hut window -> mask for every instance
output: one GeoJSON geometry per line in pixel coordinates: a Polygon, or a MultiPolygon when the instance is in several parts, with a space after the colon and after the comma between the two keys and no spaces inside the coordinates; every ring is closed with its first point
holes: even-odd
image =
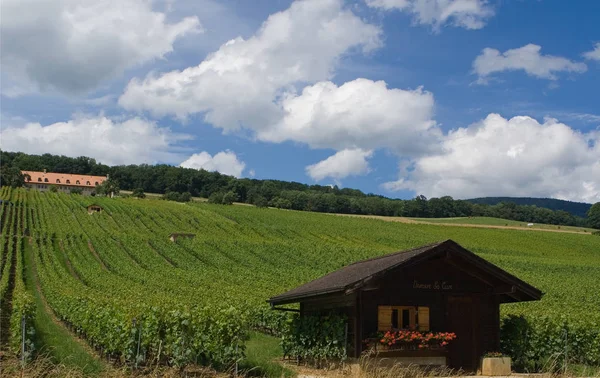
{"type": "Polygon", "coordinates": [[[385,331],[392,329],[417,329],[421,331],[430,331],[429,316],[429,308],[420,306],[419,307],[411,306],[378,306],[378,331],[385,331]]]}
{"type": "Polygon", "coordinates": [[[44,182],[49,182],[48,178],[46,178],[45,177],[44,182]]]}
{"type": "Polygon", "coordinates": [[[99,184],[96,180],[95,185],[96,186],[100,185],[99,184]]]}
{"type": "Polygon", "coordinates": [[[80,181],[78,179],[76,182],[76,185],[80,185],[80,181]]]}
{"type": "Polygon", "coordinates": [[[88,182],[87,180],[86,185],[88,185],[89,187],[90,184],[89,180],[88,182]]]}
{"type": "Polygon", "coordinates": [[[56,179],[56,183],[60,183],[60,179],[56,179]]]}
{"type": "Polygon", "coordinates": [[[38,182],[42,182],[42,178],[40,177],[38,177],[38,182]]]}
{"type": "Polygon", "coordinates": [[[67,184],[70,184],[70,180],[68,178],[66,181],[67,184]]]}

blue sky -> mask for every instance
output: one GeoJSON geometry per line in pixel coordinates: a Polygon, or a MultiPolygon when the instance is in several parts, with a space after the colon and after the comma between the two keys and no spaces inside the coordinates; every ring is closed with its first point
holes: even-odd
{"type": "Polygon", "coordinates": [[[450,195],[456,198],[483,196],[542,196],[589,202],[600,202],[600,2],[547,0],[307,0],[288,1],[246,0],[95,1],[6,1],[2,3],[1,146],[5,150],[93,157],[106,164],[163,163],[215,170],[241,177],[253,177],[337,185],[402,198],[450,195]]]}

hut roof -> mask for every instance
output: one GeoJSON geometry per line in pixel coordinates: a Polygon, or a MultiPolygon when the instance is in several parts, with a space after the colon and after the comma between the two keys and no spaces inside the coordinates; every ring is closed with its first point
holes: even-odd
{"type": "Polygon", "coordinates": [[[268,300],[272,305],[298,302],[308,298],[328,294],[343,292],[350,289],[360,288],[373,278],[380,276],[393,269],[418,263],[450,249],[486,273],[493,276],[513,286],[523,294],[521,300],[538,300],[543,295],[541,291],[462,247],[451,239],[445,241],[431,244],[382,256],[356,262],[277,296],[273,297],[268,300]]]}

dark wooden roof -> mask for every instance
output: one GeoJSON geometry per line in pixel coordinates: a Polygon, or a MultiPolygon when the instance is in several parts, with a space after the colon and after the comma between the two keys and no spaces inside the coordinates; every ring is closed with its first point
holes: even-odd
{"type": "Polygon", "coordinates": [[[357,262],[267,300],[273,305],[298,302],[304,299],[333,293],[337,293],[362,287],[369,281],[377,276],[383,275],[390,270],[403,266],[408,266],[423,261],[432,256],[450,249],[460,254],[464,258],[486,272],[514,286],[525,294],[522,300],[538,300],[543,295],[541,291],[467,250],[452,240],[444,241],[357,262]]]}

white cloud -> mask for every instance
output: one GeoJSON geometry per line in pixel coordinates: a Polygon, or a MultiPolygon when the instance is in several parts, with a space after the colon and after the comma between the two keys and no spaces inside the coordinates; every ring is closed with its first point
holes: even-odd
{"type": "Polygon", "coordinates": [[[467,29],[480,29],[484,27],[487,19],[494,15],[494,9],[488,5],[487,0],[366,0],[367,6],[387,10],[399,10],[412,14],[415,23],[425,25],[432,25],[435,31],[445,24],[449,24],[467,29]]]}
{"type": "Polygon", "coordinates": [[[192,138],[188,135],[173,133],[170,129],[158,127],[155,123],[138,118],[131,119],[120,122],[101,116],[91,117],[81,116],[67,122],[60,122],[44,126],[38,123],[29,123],[20,127],[3,127],[0,137],[1,146],[2,150],[17,151],[32,154],[39,154],[48,153],[73,157],[84,156],[92,157],[107,165],[170,162],[180,159],[179,154],[175,153],[177,142],[192,138]]]}
{"type": "Polygon", "coordinates": [[[322,180],[327,177],[337,180],[350,176],[362,175],[368,173],[370,169],[367,159],[371,157],[373,153],[372,151],[357,149],[344,149],[329,157],[315,164],[306,167],[306,173],[312,178],[317,181],[322,180]]]}
{"type": "Polygon", "coordinates": [[[265,141],[280,142],[287,140],[305,143],[314,148],[331,148],[336,149],[361,148],[367,150],[386,147],[405,155],[415,155],[429,148],[431,140],[440,134],[433,120],[434,99],[432,94],[421,89],[412,90],[388,89],[383,81],[376,82],[365,79],[357,79],[337,87],[333,82],[320,82],[305,88],[300,95],[289,95],[283,101],[284,117],[281,122],[258,133],[258,138],[265,141]]]}
{"type": "Polygon", "coordinates": [[[529,44],[522,47],[508,50],[501,54],[499,50],[488,48],[483,49],[482,54],[477,57],[473,63],[473,70],[479,77],[478,83],[486,83],[489,76],[494,73],[506,71],[523,70],[529,75],[533,77],[556,80],[556,72],[568,72],[581,73],[586,71],[587,67],[584,63],[574,62],[566,58],[540,54],[541,47],[533,44],[529,44]]]}
{"type": "Polygon", "coordinates": [[[255,35],[246,40],[239,37],[226,43],[197,66],[158,75],[149,75],[144,80],[134,79],[128,85],[118,102],[127,109],[150,112],[157,116],[172,115],[184,120],[189,114],[204,113],[206,121],[228,132],[243,127],[257,130],[277,122],[284,115],[276,100],[285,92],[292,91],[294,85],[330,79],[340,57],[344,54],[357,49],[369,51],[380,46],[380,28],[364,22],[349,10],[343,8],[343,0],[308,0],[293,2],[289,9],[270,15],[255,35]]]}
{"type": "Polygon", "coordinates": [[[590,51],[584,53],[583,56],[587,59],[600,61],[600,42],[598,42],[597,44],[596,42],[594,49],[590,51]]]}
{"type": "Polygon", "coordinates": [[[534,196],[560,198],[577,201],[594,202],[600,201],[600,132],[583,133],[553,119],[546,119],[543,124],[530,117],[522,116],[506,119],[496,114],[491,114],[479,123],[452,131],[446,136],[442,144],[443,152],[415,159],[411,168],[402,170],[398,181],[383,184],[387,190],[409,189],[429,197],[447,195],[462,198],[486,196],[534,196]]]}
{"type": "Polygon", "coordinates": [[[172,51],[175,40],[188,33],[201,31],[197,17],[187,17],[175,23],[167,23],[165,14],[152,9],[152,2],[144,0],[123,0],[119,1],[105,0],[2,0],[2,20],[0,24],[0,37],[2,48],[3,93],[18,95],[25,90],[55,90],[70,94],[85,92],[95,88],[103,81],[117,76],[130,67],[159,58],[172,51]]]}
{"type": "Polygon", "coordinates": [[[208,152],[204,151],[193,155],[179,165],[185,168],[203,169],[209,171],[217,171],[223,174],[237,177],[241,177],[246,165],[243,161],[240,161],[234,152],[228,150],[219,152],[212,157],[208,152]]]}

